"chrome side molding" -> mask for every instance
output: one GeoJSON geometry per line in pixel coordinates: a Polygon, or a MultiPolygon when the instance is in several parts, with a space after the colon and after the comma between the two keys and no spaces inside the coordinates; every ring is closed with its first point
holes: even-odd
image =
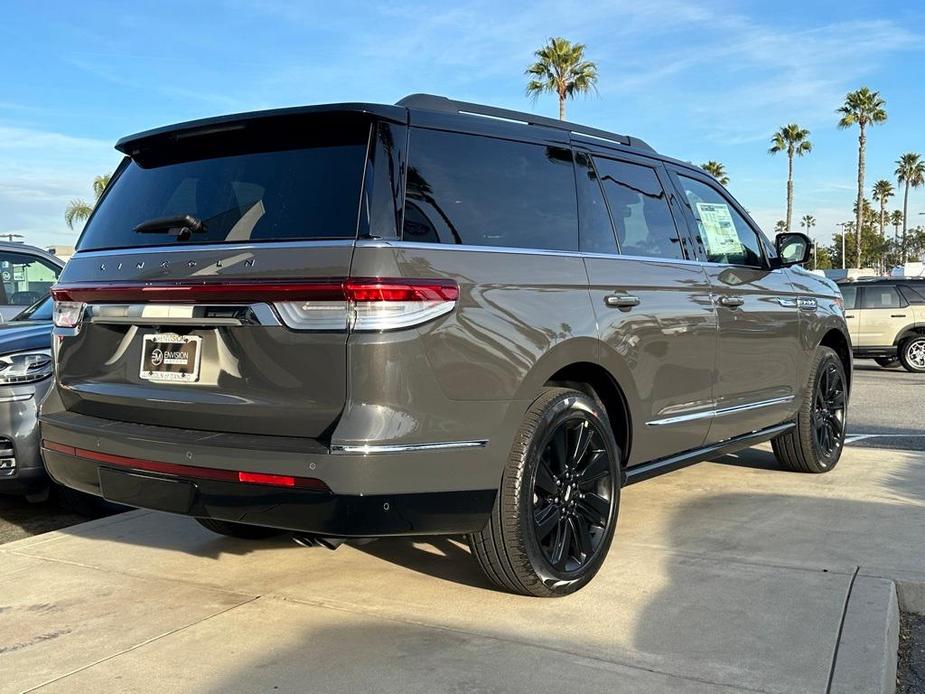
{"type": "Polygon", "coordinates": [[[371,445],[367,444],[355,445],[331,445],[331,452],[335,454],[357,454],[361,455],[408,452],[435,450],[445,450],[475,448],[483,448],[487,446],[489,440],[470,440],[466,441],[437,442],[406,444],[371,445]]]}
{"type": "Polygon", "coordinates": [[[793,394],[753,403],[739,405],[693,413],[674,416],[647,422],[647,426],[661,426],[681,423],[704,419],[710,419],[762,408],[790,403],[796,398],[793,394]]]}

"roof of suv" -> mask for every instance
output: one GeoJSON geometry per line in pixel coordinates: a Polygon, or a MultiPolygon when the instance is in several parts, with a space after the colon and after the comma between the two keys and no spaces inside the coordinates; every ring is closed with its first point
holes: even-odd
{"type": "MultiPolygon", "coordinates": [[[[243,127],[250,122],[297,118],[315,114],[346,112],[365,114],[400,123],[409,123],[409,114],[418,111],[434,112],[463,116],[479,116],[515,124],[553,129],[568,134],[582,135],[622,146],[649,155],[656,154],[655,150],[641,139],[577,124],[518,111],[453,100],[446,97],[427,94],[412,94],[391,105],[356,102],[315,105],[232,114],[180,123],[141,132],[121,138],[116,145],[116,149],[129,155],[144,149],[155,141],[165,137],[176,139],[243,127]]],[[[672,160],[681,165],[700,170],[689,163],[672,160]]]]}
{"type": "Polygon", "coordinates": [[[24,253],[42,258],[48,260],[63,268],[64,262],[61,258],[42,249],[34,246],[22,243],[4,241],[0,241],[0,251],[11,252],[24,253]]]}

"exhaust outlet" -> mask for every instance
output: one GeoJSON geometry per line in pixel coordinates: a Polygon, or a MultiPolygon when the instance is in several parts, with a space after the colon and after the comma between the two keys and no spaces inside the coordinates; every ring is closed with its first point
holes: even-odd
{"type": "Polygon", "coordinates": [[[293,541],[297,544],[304,547],[322,547],[334,551],[347,540],[343,538],[331,538],[314,535],[293,535],[293,541]]]}

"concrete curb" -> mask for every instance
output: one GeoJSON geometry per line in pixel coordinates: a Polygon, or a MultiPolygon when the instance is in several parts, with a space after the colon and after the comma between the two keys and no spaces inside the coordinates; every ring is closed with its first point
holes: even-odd
{"type": "Polygon", "coordinates": [[[867,576],[857,576],[848,597],[843,626],[835,657],[830,690],[832,694],[850,693],[855,694],[891,694],[895,693],[899,631],[899,612],[896,586],[891,580],[867,576]]]}
{"type": "Polygon", "coordinates": [[[861,567],[860,575],[864,575],[891,579],[895,582],[899,601],[899,606],[902,611],[925,615],[925,574],[915,572],[871,569],[861,567]]]}

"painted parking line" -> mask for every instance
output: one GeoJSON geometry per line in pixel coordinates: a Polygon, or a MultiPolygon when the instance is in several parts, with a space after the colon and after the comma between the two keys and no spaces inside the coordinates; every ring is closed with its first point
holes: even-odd
{"type": "Polygon", "coordinates": [[[859,434],[857,435],[850,435],[845,438],[845,445],[859,441],[871,438],[925,438],[925,434],[859,434]]]}

